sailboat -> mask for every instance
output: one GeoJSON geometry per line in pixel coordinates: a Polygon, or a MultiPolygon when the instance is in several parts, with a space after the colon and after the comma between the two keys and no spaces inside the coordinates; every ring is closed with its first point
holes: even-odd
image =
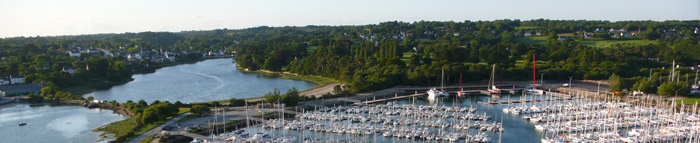
{"type": "Polygon", "coordinates": [[[26,122],[22,122],[22,112],[20,108],[19,112],[20,110],[20,121],[19,126],[24,126],[28,124],[26,122]]]}
{"type": "Polygon", "coordinates": [[[431,89],[427,91],[429,100],[430,99],[434,99],[438,97],[447,97],[448,95],[448,93],[444,91],[444,70],[442,70],[441,86],[441,90],[437,90],[436,88],[431,88],[431,89]]]}
{"type": "Polygon", "coordinates": [[[544,91],[542,90],[538,90],[536,87],[536,66],[535,55],[533,54],[533,84],[531,88],[526,88],[526,92],[529,93],[536,94],[540,94],[538,95],[544,94],[544,91]]]}
{"type": "Polygon", "coordinates": [[[460,90],[461,91],[457,92],[457,96],[460,97],[464,97],[465,95],[462,85],[462,75],[460,72],[460,79],[459,83],[460,87],[460,90]]]}
{"type": "Polygon", "coordinates": [[[700,70],[696,70],[695,80],[693,85],[691,86],[691,90],[690,94],[692,95],[693,94],[700,94],[700,86],[698,80],[698,72],[700,72],[700,70]]]}
{"type": "Polygon", "coordinates": [[[497,88],[495,85],[495,64],[493,64],[492,73],[490,78],[488,87],[487,92],[491,93],[493,96],[497,96],[501,93],[501,89],[497,88]]]}

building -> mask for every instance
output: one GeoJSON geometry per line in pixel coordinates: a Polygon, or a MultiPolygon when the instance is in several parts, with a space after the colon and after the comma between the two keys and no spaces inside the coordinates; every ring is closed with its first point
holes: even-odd
{"type": "Polygon", "coordinates": [[[172,62],[176,61],[175,60],[175,54],[170,52],[167,52],[163,55],[165,55],[165,58],[172,62]]]}
{"type": "Polygon", "coordinates": [[[64,66],[62,69],[62,72],[70,74],[70,75],[74,75],[76,71],[76,68],[74,67],[69,66],[67,67],[64,66]]]}
{"type": "Polygon", "coordinates": [[[525,32],[523,35],[527,37],[532,36],[532,33],[530,32],[525,32]]]}
{"type": "Polygon", "coordinates": [[[10,84],[10,80],[7,78],[0,78],[0,85],[6,85],[10,84]]]}
{"type": "Polygon", "coordinates": [[[11,75],[10,78],[10,84],[23,84],[24,82],[24,80],[25,76],[23,75],[14,75],[16,76],[11,75]]]}
{"type": "Polygon", "coordinates": [[[21,84],[1,85],[0,88],[0,95],[5,96],[5,97],[19,95],[32,93],[37,94],[39,94],[42,87],[44,86],[40,83],[35,83],[31,84],[21,84]]]}
{"type": "Polygon", "coordinates": [[[81,53],[78,51],[70,51],[66,52],[68,53],[70,57],[79,57],[81,53]]]}

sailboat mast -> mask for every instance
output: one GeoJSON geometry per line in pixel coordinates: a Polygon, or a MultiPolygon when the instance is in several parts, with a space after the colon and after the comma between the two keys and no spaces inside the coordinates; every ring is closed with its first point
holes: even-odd
{"type": "Polygon", "coordinates": [[[441,70],[441,75],[442,73],[441,78],[441,90],[445,91],[444,90],[444,70],[445,69],[441,70]]]}
{"type": "Polygon", "coordinates": [[[536,68],[535,64],[536,64],[535,58],[535,54],[533,52],[533,89],[536,89],[536,71],[535,67],[536,68]]]}
{"type": "MultiPolygon", "coordinates": [[[[460,80],[459,81],[460,91],[463,91],[462,82],[462,73],[460,73],[460,80]]],[[[697,72],[696,74],[696,81],[697,79],[697,72]]]]}

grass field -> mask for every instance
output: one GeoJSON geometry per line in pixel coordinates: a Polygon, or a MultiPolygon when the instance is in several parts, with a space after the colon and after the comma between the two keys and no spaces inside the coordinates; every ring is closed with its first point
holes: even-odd
{"type": "Polygon", "coordinates": [[[693,105],[697,102],[699,102],[700,104],[700,98],[688,98],[684,99],[675,101],[680,104],[681,102],[682,100],[684,104],[689,105],[693,105]]]}
{"type": "Polygon", "coordinates": [[[515,27],[515,30],[524,30],[537,29],[541,27],[531,26],[519,26],[515,27]]]}
{"type": "MultiPolygon", "coordinates": [[[[521,68],[525,66],[524,60],[517,60],[515,64],[516,67],[521,68]]],[[[544,61],[536,61],[537,66],[538,65],[543,65],[547,63],[544,61]]]]}
{"type": "Polygon", "coordinates": [[[412,56],[416,54],[416,52],[410,51],[408,52],[404,52],[402,58],[401,56],[401,60],[405,63],[408,64],[411,57],[412,56]]]}
{"type": "Polygon", "coordinates": [[[116,137],[120,137],[134,130],[134,129],[138,127],[137,124],[136,120],[134,118],[130,118],[121,121],[115,122],[97,129],[98,131],[102,131],[116,135],[114,136],[116,137]]]}
{"type": "MultiPolygon", "coordinates": [[[[630,39],[619,40],[615,39],[611,40],[593,39],[589,39],[585,40],[576,40],[577,43],[585,46],[594,47],[599,47],[603,48],[606,47],[610,47],[613,45],[620,44],[639,45],[643,45],[654,44],[657,42],[650,40],[638,39],[634,39],[628,40],[630,39]]],[[[533,45],[542,45],[547,41],[548,37],[546,36],[532,36],[530,37],[519,37],[514,41],[518,42],[533,45]]],[[[572,33],[562,33],[564,34],[560,34],[558,35],[564,36],[572,33]]]]}
{"type": "Polygon", "coordinates": [[[655,41],[638,39],[640,40],[594,40],[578,41],[576,42],[585,46],[596,47],[610,47],[611,45],[620,44],[640,45],[645,45],[657,43],[655,41]]]}
{"type": "Polygon", "coordinates": [[[307,47],[307,53],[310,55],[312,55],[314,51],[319,47],[317,46],[311,46],[307,47]]]}
{"type": "Polygon", "coordinates": [[[531,36],[529,37],[519,37],[514,41],[518,42],[533,45],[540,45],[544,44],[549,37],[545,36],[531,36]]]}

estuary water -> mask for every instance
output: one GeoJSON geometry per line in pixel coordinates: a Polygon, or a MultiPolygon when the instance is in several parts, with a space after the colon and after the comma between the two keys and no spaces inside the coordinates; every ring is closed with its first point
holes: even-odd
{"type": "Polygon", "coordinates": [[[162,68],[153,73],[147,74],[137,74],[132,76],[134,80],[126,84],[113,87],[109,89],[94,92],[84,95],[84,97],[92,96],[96,99],[110,101],[115,100],[121,103],[131,100],[135,102],[142,99],[150,103],[155,100],[172,102],[179,101],[184,103],[201,102],[205,102],[219,100],[227,100],[233,98],[243,98],[260,97],[276,88],[283,93],[287,90],[293,87],[301,91],[317,86],[317,84],[305,81],[284,79],[272,77],[265,77],[264,75],[256,73],[246,73],[239,71],[231,59],[212,59],[190,64],[186,64],[162,68]]]}
{"type": "Polygon", "coordinates": [[[0,142],[15,143],[58,143],[81,142],[87,143],[100,141],[101,142],[107,142],[109,140],[100,140],[99,137],[100,132],[93,132],[92,130],[107,124],[125,119],[124,117],[110,110],[90,109],[79,106],[51,106],[43,104],[39,105],[21,104],[0,105],[0,134],[2,134],[2,138],[0,142]],[[24,126],[19,126],[20,121],[28,124],[24,126]]]}

